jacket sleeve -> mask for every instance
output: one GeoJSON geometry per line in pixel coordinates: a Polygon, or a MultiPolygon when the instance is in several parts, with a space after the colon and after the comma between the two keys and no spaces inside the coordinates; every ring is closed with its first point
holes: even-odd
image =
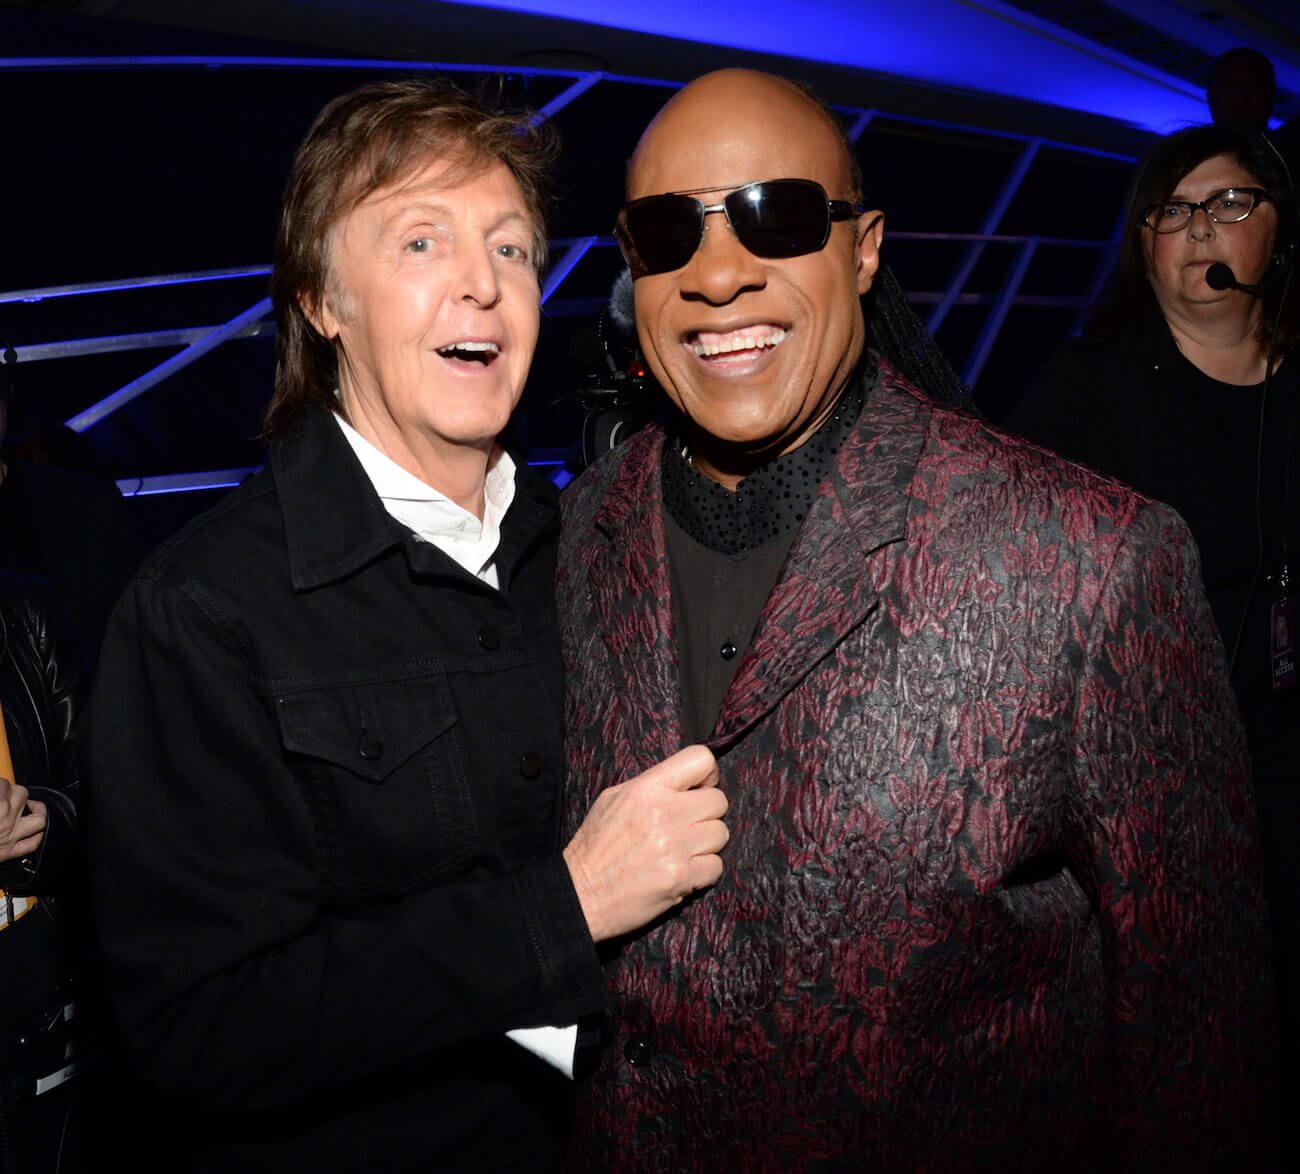
{"type": "Polygon", "coordinates": [[[1099,909],[1111,1031],[1116,1161],[1125,1168],[1157,1168],[1178,1156],[1184,1168],[1263,1168],[1274,1117],[1269,1103],[1275,1089],[1275,1005],[1244,736],[1224,671],[1222,648],[1205,601],[1195,546],[1184,524],[1167,506],[1143,504],[1131,529],[1118,536],[1115,559],[1098,576],[1089,623],[1078,635],[1083,651],[1073,729],[1080,875],[1099,909]]]}
{"type": "Polygon", "coordinates": [[[323,899],[304,781],[291,768],[267,705],[258,695],[228,618],[190,586],[139,578],[129,587],[110,622],[87,718],[87,769],[92,897],[111,998],[144,1071],[159,1084],[214,1106],[267,1108],[413,1064],[436,1062],[439,1049],[523,1026],[570,1023],[604,1005],[604,980],[567,871],[559,854],[506,875],[475,874],[370,905],[323,899]]]}

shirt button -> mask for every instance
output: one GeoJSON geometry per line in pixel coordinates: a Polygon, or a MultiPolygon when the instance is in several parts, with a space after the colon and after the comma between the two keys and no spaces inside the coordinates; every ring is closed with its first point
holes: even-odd
{"type": "Polygon", "coordinates": [[[728,661],[732,659],[736,656],[738,650],[736,645],[732,640],[728,640],[720,647],[720,654],[723,659],[728,661]]]}
{"type": "Polygon", "coordinates": [[[478,643],[483,650],[492,651],[499,649],[502,641],[501,630],[494,625],[486,624],[480,628],[477,637],[478,643]]]}
{"type": "Polygon", "coordinates": [[[382,757],[384,748],[382,740],[377,737],[363,733],[359,736],[358,749],[360,757],[367,761],[376,761],[382,757]]]}
{"type": "Polygon", "coordinates": [[[519,771],[522,777],[529,780],[537,778],[541,772],[543,763],[540,753],[529,751],[523,754],[519,761],[519,771]]]}
{"type": "Polygon", "coordinates": [[[625,1043],[623,1051],[626,1059],[632,1067],[641,1068],[647,1066],[650,1062],[652,1055],[652,1050],[649,1044],[643,1039],[630,1039],[625,1043]]]}

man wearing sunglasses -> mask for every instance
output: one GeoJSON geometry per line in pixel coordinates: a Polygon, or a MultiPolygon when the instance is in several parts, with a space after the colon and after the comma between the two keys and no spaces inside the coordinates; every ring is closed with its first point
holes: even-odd
{"type": "Polygon", "coordinates": [[[713,748],[730,805],[722,881],[608,953],[611,1043],[582,1097],[571,1158],[576,1169],[1058,1169],[1259,1167],[1270,1075],[1270,986],[1242,742],[1185,525],[1167,508],[991,429],[932,382],[942,362],[917,363],[927,339],[897,333],[901,298],[880,264],[884,220],[865,200],[834,118],[796,85],[765,75],[728,69],[685,86],[648,127],[632,159],[617,234],[632,272],[638,339],[674,410],[609,453],[567,491],[558,583],[568,686],[571,826],[601,790],[693,740],[713,748]]]}

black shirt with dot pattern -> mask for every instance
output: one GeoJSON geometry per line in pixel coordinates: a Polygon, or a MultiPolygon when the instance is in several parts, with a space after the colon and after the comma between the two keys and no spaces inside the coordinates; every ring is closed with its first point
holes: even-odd
{"type": "Polygon", "coordinates": [[[732,492],[695,470],[681,437],[670,432],[665,441],[661,466],[665,515],[665,538],[670,567],[684,734],[687,743],[705,741],[713,728],[724,697],[756,629],[758,618],[819,486],[859,416],[876,378],[876,363],[870,361],[867,377],[853,379],[832,413],[813,436],[800,447],[755,470],[732,492]]]}

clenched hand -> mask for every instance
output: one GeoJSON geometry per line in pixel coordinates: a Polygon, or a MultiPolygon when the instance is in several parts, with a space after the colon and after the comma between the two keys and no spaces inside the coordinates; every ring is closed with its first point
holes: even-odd
{"type": "Polygon", "coordinates": [[[729,803],[718,787],[717,761],[706,747],[698,745],[683,749],[641,775],[602,791],[563,854],[594,941],[600,941],[633,931],[681,902],[688,894],[716,883],[722,872],[721,852],[730,835],[722,820],[729,803]]]}

